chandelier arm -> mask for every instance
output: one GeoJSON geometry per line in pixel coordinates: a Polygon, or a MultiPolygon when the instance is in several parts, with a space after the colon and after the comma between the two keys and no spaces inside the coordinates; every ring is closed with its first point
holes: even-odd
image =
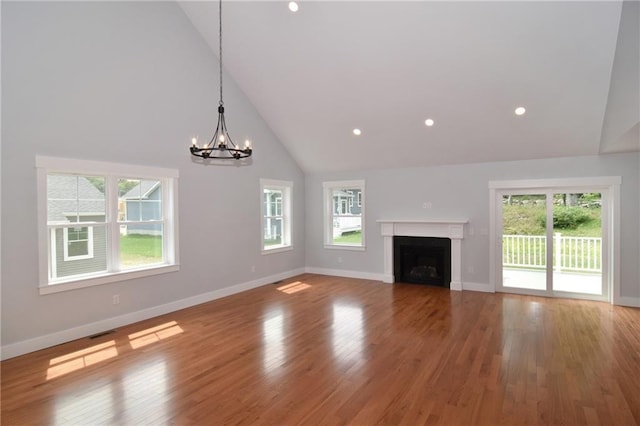
{"type": "Polygon", "coordinates": [[[218,122],[213,136],[209,144],[213,144],[211,145],[215,148],[219,134],[224,134],[226,129],[225,129],[223,124],[222,129],[221,128],[221,122],[223,122],[224,115],[219,110],[218,118],[218,122]]]}
{"type": "Polygon", "coordinates": [[[225,133],[225,144],[226,142],[228,147],[230,144],[233,148],[237,148],[237,146],[232,140],[226,128],[226,123],[225,119],[224,114],[221,114],[221,116],[219,119],[223,132],[224,135],[225,133]]]}

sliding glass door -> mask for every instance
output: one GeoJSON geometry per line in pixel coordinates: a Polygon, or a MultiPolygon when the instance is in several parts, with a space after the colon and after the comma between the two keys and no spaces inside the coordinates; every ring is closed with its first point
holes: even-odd
{"type": "Polygon", "coordinates": [[[565,189],[563,190],[533,189],[510,191],[498,191],[496,211],[501,225],[499,230],[500,258],[499,291],[536,295],[608,300],[609,294],[604,265],[607,265],[606,237],[602,229],[607,229],[606,194],[595,188],[565,189]]]}

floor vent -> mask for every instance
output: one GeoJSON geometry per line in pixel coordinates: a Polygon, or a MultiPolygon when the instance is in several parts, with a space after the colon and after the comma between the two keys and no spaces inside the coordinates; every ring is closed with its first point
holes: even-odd
{"type": "Polygon", "coordinates": [[[101,332],[90,336],[87,338],[91,339],[95,339],[101,337],[105,335],[111,334],[115,332],[115,330],[109,330],[107,331],[101,332]]]}

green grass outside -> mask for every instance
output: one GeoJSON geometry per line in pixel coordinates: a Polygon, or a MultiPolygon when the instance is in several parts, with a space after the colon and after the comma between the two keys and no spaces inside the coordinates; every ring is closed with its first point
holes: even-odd
{"type": "Polygon", "coordinates": [[[162,236],[131,234],[129,235],[122,235],[120,239],[121,265],[125,267],[130,267],[141,266],[149,264],[159,263],[163,260],[162,249],[162,236]]]}
{"type": "MultiPolygon", "coordinates": [[[[546,231],[539,220],[539,216],[544,216],[546,212],[546,208],[542,206],[503,205],[503,234],[508,235],[545,235],[546,231]]],[[[590,214],[591,219],[586,222],[579,225],[574,229],[558,229],[553,231],[566,236],[595,237],[601,237],[601,208],[594,208],[592,209],[584,209],[590,214]]]]}
{"type": "Polygon", "coordinates": [[[598,238],[602,236],[601,227],[601,222],[600,209],[595,209],[591,211],[592,219],[585,223],[581,224],[575,229],[560,229],[555,232],[559,232],[563,235],[567,236],[594,237],[598,237],[598,238]]]}
{"type": "Polygon", "coordinates": [[[336,244],[353,244],[353,245],[362,243],[362,231],[356,231],[354,232],[350,232],[344,233],[340,236],[334,237],[333,242],[336,244]]]}
{"type": "Polygon", "coordinates": [[[265,247],[282,244],[281,240],[280,238],[276,238],[274,239],[263,239],[263,243],[265,247]]]}

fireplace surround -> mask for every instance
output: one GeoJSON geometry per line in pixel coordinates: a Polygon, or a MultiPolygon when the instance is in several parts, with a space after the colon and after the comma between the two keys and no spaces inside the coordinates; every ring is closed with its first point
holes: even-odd
{"type": "Polygon", "coordinates": [[[469,221],[465,219],[454,219],[452,220],[378,220],[381,226],[381,234],[383,238],[384,248],[384,274],[383,281],[387,283],[392,283],[396,281],[394,274],[393,261],[394,252],[393,247],[393,236],[399,236],[432,237],[447,238],[451,239],[451,273],[450,290],[462,290],[461,272],[462,268],[461,263],[461,244],[464,237],[464,225],[469,221]]]}

